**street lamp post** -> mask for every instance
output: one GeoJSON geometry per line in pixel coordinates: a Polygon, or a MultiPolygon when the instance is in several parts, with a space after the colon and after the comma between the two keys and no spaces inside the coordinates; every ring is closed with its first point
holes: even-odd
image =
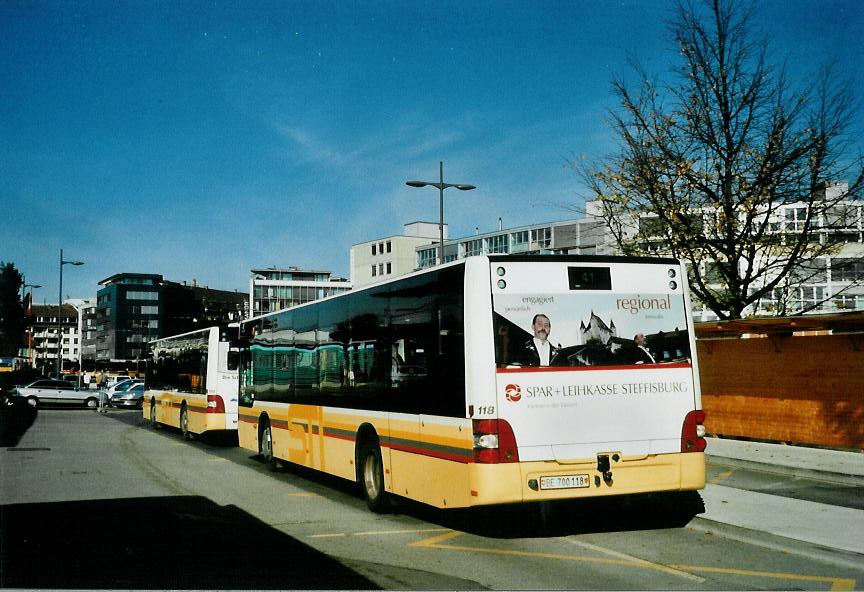
{"type": "Polygon", "coordinates": [[[439,189],[439,242],[438,265],[444,263],[444,240],[443,236],[444,222],[444,189],[454,187],[463,191],[474,190],[476,186],[468,184],[462,184],[444,183],[443,166],[443,161],[439,161],[439,182],[414,181],[416,180],[405,182],[408,186],[420,188],[420,187],[431,186],[439,189]]]}
{"type": "Polygon", "coordinates": [[[85,262],[77,261],[67,261],[63,259],[63,251],[61,248],[60,253],[60,266],[59,291],[57,321],[58,337],[57,362],[57,378],[62,380],[62,306],[63,266],[67,264],[78,266],[83,265],[85,262]]]}
{"type": "MultiPolygon", "coordinates": [[[[29,284],[25,283],[22,288],[26,297],[26,291],[29,286],[30,290],[30,295],[28,303],[28,308],[25,314],[29,316],[32,312],[32,299],[33,289],[40,288],[43,286],[36,284],[29,284]]],[[[27,333],[28,335],[28,362],[33,368],[32,349],[33,329],[32,320],[28,327],[27,333]]]]}

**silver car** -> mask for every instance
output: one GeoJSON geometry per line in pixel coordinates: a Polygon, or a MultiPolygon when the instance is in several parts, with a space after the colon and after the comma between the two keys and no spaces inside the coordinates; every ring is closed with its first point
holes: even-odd
{"type": "Polygon", "coordinates": [[[144,392],[144,385],[142,381],[131,386],[131,388],[118,392],[112,395],[110,402],[113,407],[129,407],[140,408],[142,407],[144,392]]]}
{"type": "Polygon", "coordinates": [[[94,409],[98,403],[98,399],[95,393],[89,391],[76,389],[74,385],[64,380],[46,379],[39,379],[25,386],[19,386],[13,391],[13,395],[24,398],[31,407],[38,407],[42,405],[79,405],[83,404],[94,409]]]}

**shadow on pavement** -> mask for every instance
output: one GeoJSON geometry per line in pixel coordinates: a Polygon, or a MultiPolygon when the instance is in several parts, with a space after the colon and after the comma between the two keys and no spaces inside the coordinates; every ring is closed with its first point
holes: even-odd
{"type": "Polygon", "coordinates": [[[34,422],[37,415],[37,410],[33,407],[29,405],[23,400],[17,400],[17,397],[12,399],[0,401],[0,447],[13,447],[17,445],[21,438],[31,426],[34,422]]]}
{"type": "Polygon", "coordinates": [[[372,582],[326,555],[269,526],[234,506],[220,506],[203,497],[182,496],[33,504],[0,505],[1,541],[0,588],[161,589],[378,589],[372,582]]]}
{"type": "Polygon", "coordinates": [[[554,537],[581,534],[619,532],[679,528],[685,527],[696,515],[705,512],[704,502],[697,491],[618,497],[614,497],[481,507],[464,510],[436,510],[418,504],[401,502],[396,510],[452,529],[492,538],[554,537]]]}

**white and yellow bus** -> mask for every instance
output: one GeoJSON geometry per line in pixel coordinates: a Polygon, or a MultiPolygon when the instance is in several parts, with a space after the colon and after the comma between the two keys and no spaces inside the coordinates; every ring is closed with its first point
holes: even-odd
{"type": "Polygon", "coordinates": [[[186,440],[196,435],[214,431],[236,430],[238,422],[237,408],[238,392],[238,354],[236,348],[231,351],[237,336],[238,324],[226,326],[216,326],[179,335],[164,338],[151,342],[145,383],[146,389],[142,406],[144,415],[154,427],[163,424],[179,428],[186,440]]]}
{"type": "Polygon", "coordinates": [[[260,454],[273,467],[280,459],[357,482],[371,510],[384,511],[395,495],[443,508],[699,489],[705,484],[704,429],[685,267],[673,259],[558,256],[477,256],[243,322],[240,329],[239,444],[260,454]]]}

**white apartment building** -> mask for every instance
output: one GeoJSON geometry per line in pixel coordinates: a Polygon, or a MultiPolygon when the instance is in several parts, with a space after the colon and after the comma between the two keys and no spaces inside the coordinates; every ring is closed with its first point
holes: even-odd
{"type": "Polygon", "coordinates": [[[273,312],[350,290],[352,286],[351,282],[343,278],[333,277],[330,271],[302,270],[296,267],[288,267],[287,269],[265,268],[251,270],[249,297],[252,317],[273,312]]]}
{"type": "MultiPolygon", "coordinates": [[[[792,277],[787,285],[776,288],[769,298],[764,298],[746,313],[753,315],[789,314],[804,310],[814,313],[830,313],[864,309],[864,286],[861,281],[864,276],[864,203],[852,200],[836,204],[826,220],[820,220],[820,241],[837,245],[836,252],[816,261],[816,272],[804,282],[795,283],[792,277]]],[[[450,240],[444,238],[444,262],[478,255],[501,254],[538,254],[614,255],[619,253],[600,215],[600,204],[590,201],[586,206],[586,218],[523,226],[507,229],[500,222],[498,230],[450,240]]],[[[423,239],[418,238],[414,244],[400,241],[397,248],[396,237],[368,241],[351,247],[352,277],[356,286],[435,266],[438,253],[437,224],[425,223],[428,231],[423,239]],[[414,249],[413,265],[405,256],[403,249],[414,249]]],[[[778,211],[774,232],[793,233],[801,230],[801,222],[807,214],[805,203],[783,205],[778,211]]],[[[694,321],[716,321],[714,313],[694,302],[694,321]]],[[[645,254],[664,255],[662,244],[658,242],[645,254]]],[[[843,191],[843,183],[826,186],[826,192],[843,191]]],[[[647,213],[643,221],[650,224],[652,215],[647,213]]]]}
{"type": "MultiPolygon", "coordinates": [[[[445,262],[478,255],[501,254],[554,254],[609,255],[614,254],[614,246],[607,235],[603,221],[592,216],[581,219],[536,224],[504,229],[500,219],[498,230],[447,241],[444,246],[445,262]]],[[[437,257],[437,245],[425,245],[416,247],[416,269],[422,269],[435,266],[437,257]]]]}
{"type": "Polygon", "coordinates": [[[68,369],[78,365],[81,356],[82,338],[82,316],[78,311],[83,311],[86,306],[93,304],[93,300],[66,300],[61,308],[60,321],[58,327],[58,307],[54,305],[32,305],[27,316],[27,344],[21,349],[20,357],[28,360],[31,365],[46,374],[56,373],[57,367],[58,348],[63,360],[63,368],[68,369]]]}
{"type": "MultiPolygon", "coordinates": [[[[434,253],[439,239],[439,223],[417,221],[404,225],[402,234],[374,240],[352,245],[350,253],[351,263],[351,282],[356,288],[412,272],[417,269],[417,248],[430,246],[434,253]]],[[[448,233],[446,223],[444,229],[445,245],[448,233]]]]}

